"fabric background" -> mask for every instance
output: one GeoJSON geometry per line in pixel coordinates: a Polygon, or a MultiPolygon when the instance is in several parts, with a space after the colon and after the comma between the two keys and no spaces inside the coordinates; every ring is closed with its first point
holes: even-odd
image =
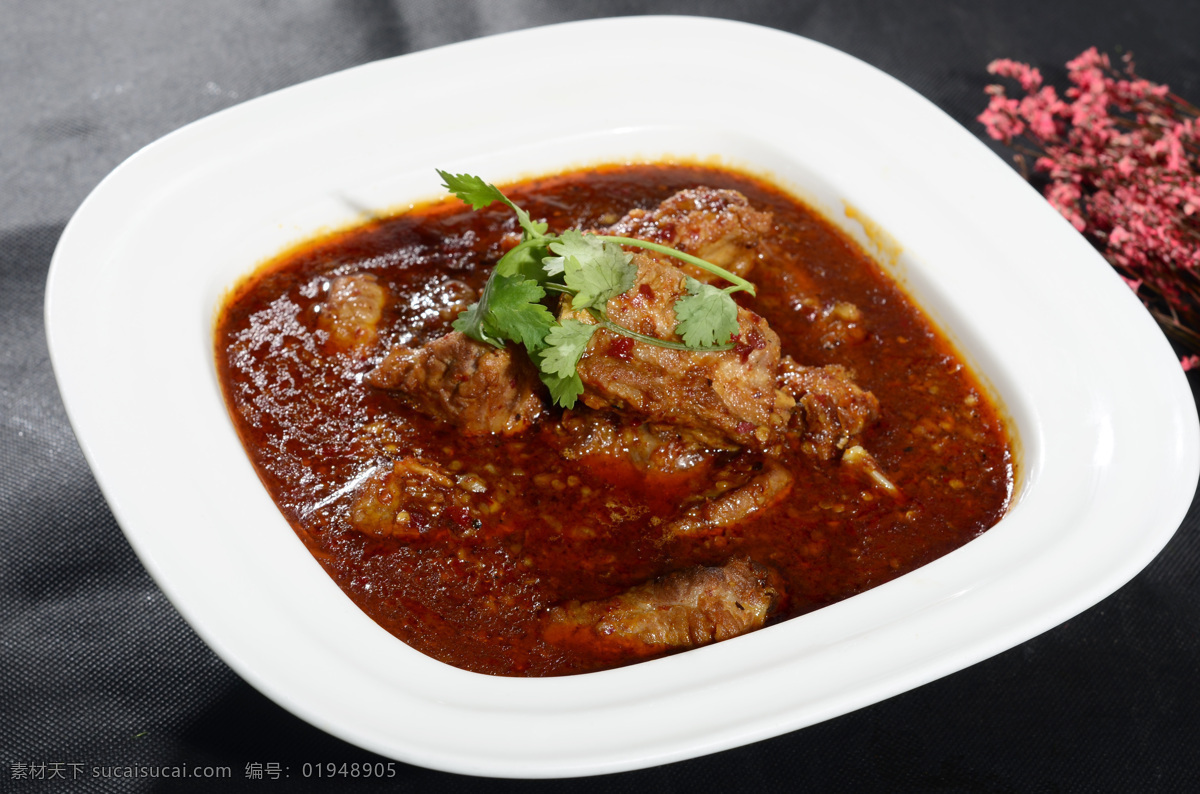
{"type": "Polygon", "coordinates": [[[801,34],[849,52],[909,84],[979,136],[988,61],[998,56],[1030,61],[1061,83],[1064,62],[1089,46],[1137,54],[1140,72],[1200,101],[1200,6],[1185,0],[891,3],[874,0],[730,1],[470,0],[0,0],[0,791],[421,791],[434,787],[447,791],[1186,791],[1200,785],[1200,520],[1196,505],[1162,554],[1132,582],[1082,615],[1012,650],[919,689],[804,730],[708,757],[632,773],[566,781],[501,781],[458,776],[397,764],[397,776],[384,782],[302,780],[300,764],[382,760],[313,728],[255,692],[201,642],[142,568],[101,497],[68,424],[48,361],[41,311],[51,252],[67,220],[101,178],[142,146],[195,119],[268,92],[364,62],[494,33],[572,19],[650,13],[675,13],[736,18],[801,34]],[[18,779],[19,765],[229,765],[234,778],[224,784],[18,779]],[[250,780],[243,774],[250,763],[277,763],[291,770],[288,780],[250,780]]]}

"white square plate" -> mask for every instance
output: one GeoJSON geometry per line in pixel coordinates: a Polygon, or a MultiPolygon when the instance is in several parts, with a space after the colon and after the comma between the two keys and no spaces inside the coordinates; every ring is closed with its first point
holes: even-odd
{"type": "Polygon", "coordinates": [[[248,102],[181,129],[135,155],[99,185],[66,228],[52,263],[45,306],[52,359],[74,430],[114,513],[146,567],[196,630],[240,675],[283,706],[342,739],[398,760],[464,773],[542,778],[619,771],[696,756],[790,731],[894,695],[1002,651],[1075,615],[1124,584],[1160,550],[1186,513],[1200,466],[1195,404],[1178,362],[1147,313],[1092,248],[1007,166],[964,129],[905,86],[851,57],[794,35],[726,21],[662,17],[590,21],[507,34],[365,65],[248,102]],[[879,256],[959,347],[1004,404],[1018,438],[1019,483],[1010,514],[980,538],[913,573],[836,605],[731,641],[620,669],[565,678],[511,679],[469,673],[432,660],[384,632],[351,603],[311,557],[262,488],[227,418],[212,360],[213,321],[223,293],[258,263],[313,233],[441,194],[435,168],[478,173],[497,183],[584,164],[667,157],[703,157],[766,175],[812,203],[879,256]]]}

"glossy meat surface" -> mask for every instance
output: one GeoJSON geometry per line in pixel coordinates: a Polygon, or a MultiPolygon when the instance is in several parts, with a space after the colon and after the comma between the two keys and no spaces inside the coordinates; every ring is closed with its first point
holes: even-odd
{"type": "Polygon", "coordinates": [[[549,611],[546,638],[551,643],[617,645],[643,652],[671,648],[676,649],[693,647],[731,638],[763,626],[774,607],[777,591],[770,585],[768,570],[746,558],[736,558],[719,567],[693,567],[632,588],[609,599],[569,603],[549,611]]]}
{"type": "Polygon", "coordinates": [[[806,452],[823,460],[830,460],[842,452],[877,419],[879,414],[879,400],[870,392],[864,390],[857,385],[846,368],[840,365],[829,365],[822,367],[803,367],[786,358],[778,381],[796,399],[795,422],[801,430],[801,445],[806,452]]]}
{"type": "MultiPolygon", "coordinates": [[[[665,200],[652,210],[634,209],[607,230],[606,234],[635,238],[662,244],[699,257],[742,277],[748,277],[761,255],[760,242],[772,229],[772,214],[754,208],[743,194],[733,190],[722,190],[702,186],[681,191],[665,200]]],[[[691,264],[679,264],[677,260],[655,255],[659,259],[675,263],[689,275],[701,281],[717,283],[720,279],[691,264]]]]}
{"type": "Polygon", "coordinates": [[[564,458],[571,460],[604,460],[626,463],[647,474],[683,472],[708,465],[717,451],[737,449],[735,445],[714,446],[701,434],[694,434],[689,428],[647,422],[610,412],[593,411],[585,408],[564,413],[562,420],[549,436],[554,447],[564,458]]]}
{"type": "MultiPolygon", "coordinates": [[[[595,332],[576,368],[586,390],[581,399],[590,408],[628,412],[655,423],[685,427],[716,446],[725,443],[765,450],[782,445],[782,434],[789,421],[794,399],[775,384],[780,358],[780,339],[761,316],[740,307],[738,311],[739,341],[736,350],[715,352],[673,349],[623,337],[603,329],[595,332]]],[[[619,325],[648,336],[676,341],[674,303],[687,292],[682,270],[636,253],[637,279],[633,289],[608,301],[608,317],[619,325]]],[[[595,323],[590,314],[566,308],[561,315],[587,323],[595,323]]]]}
{"type": "Polygon", "coordinates": [[[375,345],[377,337],[377,329],[387,298],[387,293],[372,274],[356,274],[332,279],[329,283],[328,296],[319,316],[318,325],[328,335],[327,345],[336,350],[364,353],[375,345]]]}
{"type": "Polygon", "coordinates": [[[748,472],[718,471],[716,487],[697,504],[688,508],[684,514],[667,525],[665,535],[666,540],[719,533],[758,512],[770,509],[789,496],[795,482],[789,470],[772,460],[756,461],[756,468],[748,472]]]}
{"type": "Polygon", "coordinates": [[[468,484],[456,482],[446,471],[436,464],[411,457],[404,457],[394,461],[390,467],[382,465],[362,483],[351,507],[350,522],[358,531],[375,536],[414,539],[435,520],[448,511],[463,525],[471,521],[470,496],[473,490],[468,484]]]}
{"type": "Polygon", "coordinates": [[[501,434],[512,435],[526,431],[542,412],[541,385],[534,368],[525,356],[510,347],[500,349],[475,341],[456,331],[452,331],[416,349],[400,345],[391,348],[384,360],[364,378],[369,385],[397,392],[419,410],[454,426],[465,435],[501,434]]]}

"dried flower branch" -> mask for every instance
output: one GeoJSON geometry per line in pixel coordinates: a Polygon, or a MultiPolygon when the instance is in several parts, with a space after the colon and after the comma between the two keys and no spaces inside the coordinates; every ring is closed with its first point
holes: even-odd
{"type": "Polygon", "coordinates": [[[1049,202],[1099,249],[1174,340],[1191,352],[1183,360],[1185,369],[1200,367],[1200,292],[1200,131],[1199,110],[1161,85],[1139,78],[1130,55],[1125,55],[1123,71],[1113,68],[1107,55],[1091,48],[1067,64],[1069,85],[1063,98],[1029,65],[1005,59],[991,62],[988,73],[1015,81],[1025,95],[1019,99],[1008,96],[1003,85],[989,85],[990,104],[978,117],[991,137],[1035,158],[1034,171],[1045,179],[1044,193],[1049,202]]]}

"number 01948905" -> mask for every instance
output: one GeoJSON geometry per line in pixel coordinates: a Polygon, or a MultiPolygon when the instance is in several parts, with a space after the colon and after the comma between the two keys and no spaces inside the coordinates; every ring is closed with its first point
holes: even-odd
{"type": "Polygon", "coordinates": [[[334,762],[318,763],[306,763],[301,765],[301,775],[306,778],[390,778],[396,775],[395,762],[357,763],[343,763],[339,764],[334,762]]]}

